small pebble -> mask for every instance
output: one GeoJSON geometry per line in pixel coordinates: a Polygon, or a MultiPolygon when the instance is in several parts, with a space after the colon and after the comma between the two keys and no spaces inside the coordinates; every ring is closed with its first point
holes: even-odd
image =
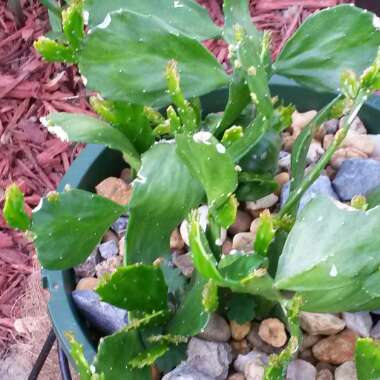
{"type": "Polygon", "coordinates": [[[311,335],[332,335],[337,333],[343,330],[345,326],[345,322],[341,319],[332,314],[323,313],[300,312],[300,324],[302,329],[311,335]]]}
{"type": "Polygon", "coordinates": [[[174,229],[170,237],[170,249],[174,251],[182,251],[185,245],[185,243],[180,234],[177,228],[175,229],[174,229]]]}
{"type": "Polygon", "coordinates": [[[291,361],[288,367],[286,376],[286,380],[315,380],[317,374],[317,370],[316,369],[313,365],[306,361],[300,359],[296,359],[296,360],[291,361]]]}
{"type": "Polygon", "coordinates": [[[108,273],[113,273],[118,267],[122,265],[123,261],[123,257],[121,256],[115,256],[103,261],[96,265],[95,269],[97,277],[100,278],[105,274],[108,273]]]}
{"type": "Polygon", "coordinates": [[[336,335],[331,336],[323,339],[314,345],[312,349],[314,355],[318,360],[330,363],[331,364],[338,365],[343,363],[347,361],[353,360],[355,349],[356,341],[357,337],[355,333],[347,329],[342,332],[336,335]]]}
{"type": "Polygon", "coordinates": [[[362,337],[369,337],[372,326],[372,319],[369,312],[357,312],[353,313],[343,312],[342,315],[347,327],[362,337]]]}
{"type": "Polygon", "coordinates": [[[233,225],[231,225],[228,231],[230,234],[235,235],[238,233],[245,232],[249,231],[252,219],[250,214],[241,210],[238,210],[235,222],[233,225]]]}
{"type": "Polygon", "coordinates": [[[261,198],[254,202],[246,202],[246,206],[247,210],[252,211],[264,209],[269,208],[275,205],[279,199],[278,196],[273,193],[261,198]]]}
{"type": "Polygon", "coordinates": [[[230,326],[232,338],[238,341],[239,341],[245,338],[249,333],[251,329],[251,323],[249,322],[243,323],[245,324],[240,324],[232,320],[231,322],[230,320],[230,326]]]}
{"type": "Polygon", "coordinates": [[[236,340],[231,340],[231,342],[230,343],[234,353],[239,354],[246,354],[250,351],[251,347],[247,340],[245,339],[243,339],[238,341],[236,340]]]}
{"type": "Polygon", "coordinates": [[[271,354],[280,352],[281,350],[280,348],[276,348],[267,343],[262,340],[258,333],[259,329],[259,323],[255,322],[252,322],[252,327],[251,331],[247,337],[248,341],[252,344],[253,349],[267,354],[271,354]]]}
{"type": "Polygon", "coordinates": [[[255,233],[249,232],[243,232],[237,234],[233,237],[232,244],[232,249],[245,252],[252,252],[253,250],[253,245],[256,235],[255,233]]]}
{"type": "Polygon", "coordinates": [[[259,359],[259,361],[265,365],[268,363],[269,359],[268,355],[264,353],[257,351],[254,350],[246,354],[239,354],[235,361],[233,365],[235,370],[243,373],[247,364],[252,361],[258,359],[259,359]]]}
{"type": "Polygon", "coordinates": [[[99,283],[99,279],[97,278],[91,277],[88,277],[80,279],[76,286],[76,290],[95,290],[99,283]]]}
{"type": "Polygon", "coordinates": [[[322,369],[317,373],[316,380],[334,380],[334,377],[332,373],[329,369],[322,369]]]}
{"type": "Polygon", "coordinates": [[[100,257],[98,253],[97,246],[84,262],[74,268],[75,275],[80,278],[91,277],[95,276],[96,270],[96,266],[99,262],[100,261],[100,257]]]}
{"type": "Polygon", "coordinates": [[[105,242],[113,240],[116,242],[118,242],[119,239],[118,238],[114,232],[110,230],[108,230],[104,235],[102,239],[102,242],[105,242]]]}
{"type": "Polygon", "coordinates": [[[225,239],[227,240],[223,243],[222,248],[222,252],[224,255],[228,255],[232,249],[232,241],[229,239],[225,239]]]}
{"type": "Polygon", "coordinates": [[[335,380],[357,380],[356,367],[354,362],[352,361],[347,361],[335,369],[335,380]]]}
{"type": "Polygon", "coordinates": [[[290,170],[291,162],[291,154],[285,151],[280,151],[278,164],[280,168],[280,169],[288,171],[290,170]]]}
{"type": "Polygon", "coordinates": [[[108,177],[100,183],[95,187],[97,194],[109,199],[121,205],[127,205],[132,197],[132,189],[131,185],[125,183],[122,179],[114,177],[108,177]]]}
{"type": "Polygon", "coordinates": [[[372,338],[376,339],[380,339],[380,321],[378,321],[371,330],[370,335],[372,338]]]}
{"type": "Polygon", "coordinates": [[[182,362],[179,366],[174,369],[166,374],[167,375],[163,376],[162,380],[215,380],[213,377],[206,375],[192,367],[192,366],[185,362],[182,362]]]}
{"type": "Polygon", "coordinates": [[[113,223],[111,227],[112,227],[113,231],[115,231],[118,235],[120,237],[124,235],[127,227],[128,221],[128,217],[126,216],[121,216],[113,223]]]}
{"type": "Polygon", "coordinates": [[[198,337],[209,341],[222,342],[228,342],[231,337],[231,333],[229,325],[226,320],[217,314],[212,314],[208,323],[204,331],[199,334],[198,333],[198,337]]]}
{"type": "Polygon", "coordinates": [[[320,340],[321,340],[322,337],[319,335],[311,335],[304,333],[302,342],[301,351],[310,348],[320,340]]]}
{"type": "Polygon", "coordinates": [[[368,158],[368,155],[355,148],[351,147],[347,147],[345,148],[341,148],[336,151],[333,155],[330,162],[331,166],[335,169],[339,169],[346,160],[351,159],[364,159],[368,158]]]}
{"type": "Polygon", "coordinates": [[[99,250],[100,255],[105,259],[108,259],[112,257],[117,256],[119,252],[118,247],[118,243],[114,240],[110,240],[100,244],[98,248],[99,250]]]}
{"type": "Polygon", "coordinates": [[[229,380],[246,380],[245,376],[241,373],[235,373],[231,375],[226,379],[229,380]]]}
{"type": "Polygon", "coordinates": [[[247,363],[245,367],[244,374],[247,380],[262,380],[264,379],[265,367],[264,363],[261,362],[260,359],[257,358],[247,363]]]}
{"type": "Polygon", "coordinates": [[[125,247],[125,236],[123,236],[119,241],[119,255],[124,256],[126,248],[125,247]]]}
{"type": "Polygon", "coordinates": [[[263,320],[260,324],[258,333],[261,339],[272,346],[278,348],[284,346],[287,340],[287,335],[285,330],[285,326],[279,319],[275,318],[270,318],[263,320]]]}
{"type": "Polygon", "coordinates": [[[191,255],[191,253],[183,254],[175,252],[174,252],[172,256],[173,263],[176,267],[180,269],[182,273],[185,277],[191,278],[192,274],[194,270],[194,267],[191,255]]]}
{"type": "Polygon", "coordinates": [[[288,173],[287,172],[283,172],[278,174],[274,177],[274,179],[280,186],[282,186],[290,180],[290,177],[288,173]]]}

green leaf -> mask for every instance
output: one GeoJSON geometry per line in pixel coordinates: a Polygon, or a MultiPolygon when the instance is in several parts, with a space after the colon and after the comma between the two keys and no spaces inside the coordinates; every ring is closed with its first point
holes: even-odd
{"type": "Polygon", "coordinates": [[[77,1],[71,3],[68,8],[64,9],[62,12],[62,21],[63,31],[65,35],[67,40],[74,51],[78,51],[81,45],[82,41],[84,37],[84,23],[82,15],[83,10],[83,6],[82,1],[77,1]]]}
{"type": "Polygon", "coordinates": [[[129,317],[128,326],[125,328],[128,330],[143,328],[160,326],[167,321],[170,315],[167,310],[158,310],[160,311],[155,311],[150,314],[136,312],[130,313],[129,317]]]}
{"type": "Polygon", "coordinates": [[[46,269],[57,270],[69,269],[83,262],[93,250],[111,224],[127,210],[125,208],[103,197],[79,189],[71,189],[62,193],[51,193],[41,201],[39,208],[34,211],[32,219],[31,231],[35,236],[34,242],[41,265],[46,269]]]}
{"type": "Polygon", "coordinates": [[[233,142],[237,141],[241,138],[243,137],[243,128],[240,126],[233,126],[229,128],[224,132],[224,133],[221,141],[224,146],[229,147],[233,142]]]}
{"type": "Polygon", "coordinates": [[[176,153],[176,145],[171,143],[160,143],[153,146],[142,157],[142,166],[133,185],[133,195],[129,204],[130,216],[128,224],[126,243],[126,259],[128,264],[140,262],[150,264],[157,258],[167,256],[170,251],[169,246],[170,236],[175,227],[185,219],[191,209],[199,205],[204,195],[201,187],[197,180],[193,178],[188,170],[176,153]]]}
{"type": "Polygon", "coordinates": [[[380,187],[373,190],[369,193],[366,196],[368,207],[370,209],[380,205],[380,187]]]}
{"type": "Polygon", "coordinates": [[[164,260],[160,267],[164,276],[165,282],[168,287],[168,292],[174,295],[178,299],[182,299],[184,295],[185,290],[185,286],[186,280],[179,268],[173,267],[172,263],[167,260],[164,260]]]}
{"type": "Polygon", "coordinates": [[[156,362],[156,364],[161,371],[165,373],[169,372],[170,371],[177,366],[183,361],[186,360],[186,353],[187,345],[185,344],[184,344],[177,345],[173,345],[169,346],[169,350],[166,354],[159,358],[156,362]]]}
{"type": "Polygon", "coordinates": [[[284,380],[286,374],[287,368],[298,348],[298,342],[296,337],[292,336],[289,341],[287,346],[280,354],[276,355],[271,355],[268,366],[265,369],[264,380],[284,380]]]}
{"type": "Polygon", "coordinates": [[[139,155],[127,137],[107,123],[96,118],[82,114],[70,113],[52,113],[41,120],[43,125],[47,127],[49,131],[65,141],[70,141],[86,143],[102,144],[114,149],[121,151],[125,160],[129,163],[132,168],[138,170],[140,166],[140,162],[139,155]]]}
{"type": "MultiPolygon", "coordinates": [[[[326,121],[330,119],[332,109],[341,101],[342,98],[340,94],[321,110],[302,131],[296,139],[293,145],[291,159],[291,167],[292,179],[290,183],[290,194],[295,193],[303,180],[307,162],[307,154],[314,134],[319,126],[323,124],[326,121]]],[[[298,209],[299,202],[298,201],[291,211],[291,212],[294,217],[298,209]]]]}
{"type": "Polygon", "coordinates": [[[190,248],[192,255],[193,263],[197,271],[203,276],[208,279],[214,280],[218,283],[222,283],[224,280],[222,276],[217,268],[217,263],[215,258],[210,248],[205,234],[201,228],[198,218],[197,212],[193,212],[191,216],[189,231],[189,236],[190,248]]]}
{"type": "Polygon", "coordinates": [[[34,47],[38,52],[46,61],[51,62],[77,63],[77,57],[75,53],[72,49],[46,37],[41,37],[36,41],[34,43],[34,47]]]}
{"type": "Polygon", "coordinates": [[[199,40],[203,40],[216,37],[220,34],[220,30],[210,19],[206,10],[194,1],[190,0],[182,0],[175,2],[168,0],[143,1],[139,0],[115,0],[111,1],[97,0],[86,0],[85,7],[89,14],[89,25],[91,28],[103,22],[108,13],[122,9],[124,9],[144,15],[149,16],[155,16],[163,21],[167,22],[173,29],[180,33],[199,40]]]}
{"type": "Polygon", "coordinates": [[[237,211],[239,204],[235,195],[236,194],[232,194],[227,200],[227,201],[216,210],[211,210],[215,215],[215,219],[218,225],[226,229],[227,229],[234,223],[236,219],[237,211]]]}
{"type": "Polygon", "coordinates": [[[359,338],[356,342],[355,358],[356,368],[358,380],[378,380],[380,377],[380,347],[379,343],[369,338],[359,338]]]}
{"type": "Polygon", "coordinates": [[[328,198],[316,198],[305,207],[297,220],[288,237],[278,264],[275,285],[278,289],[298,292],[304,301],[303,309],[308,311],[327,312],[355,311],[377,309],[380,305],[380,295],[377,291],[377,282],[380,259],[376,254],[380,243],[380,236],[376,233],[380,219],[380,208],[377,207],[367,212],[345,207],[328,198]]]}
{"type": "Polygon", "coordinates": [[[84,355],[83,345],[82,345],[77,341],[72,333],[66,331],[65,336],[69,342],[70,346],[70,354],[75,363],[76,368],[80,376],[80,380],[91,380],[92,375],[89,363],[87,361],[84,355]]]}
{"type": "Polygon", "coordinates": [[[218,142],[209,132],[201,131],[192,136],[184,135],[177,135],[176,138],[178,154],[194,176],[198,179],[203,186],[206,192],[209,206],[214,210],[223,205],[235,190],[237,186],[237,174],[234,163],[223,145],[218,142]]]}
{"type": "Polygon", "coordinates": [[[281,145],[281,139],[279,133],[272,128],[270,128],[262,137],[259,141],[238,163],[241,167],[243,171],[247,171],[254,172],[260,174],[270,174],[274,175],[278,169],[278,161],[279,153],[281,145]]]}
{"type": "Polygon", "coordinates": [[[169,344],[180,345],[181,343],[185,343],[188,341],[188,337],[186,337],[178,335],[167,334],[165,335],[154,335],[147,338],[148,341],[152,343],[160,342],[171,343],[169,344]]]}
{"type": "Polygon", "coordinates": [[[173,318],[169,323],[166,330],[172,335],[187,336],[194,336],[200,333],[206,326],[211,315],[205,311],[202,303],[204,287],[208,281],[197,274],[195,274],[192,279],[190,287],[186,294],[184,299],[175,314],[173,318]]]}
{"type": "Polygon", "coordinates": [[[159,310],[167,309],[167,295],[168,289],[163,276],[162,272],[160,268],[152,265],[136,264],[123,267],[119,267],[111,276],[106,276],[101,282],[96,291],[100,296],[102,300],[118,307],[131,311],[140,310],[148,313],[159,310]]]}
{"type": "Polygon", "coordinates": [[[138,331],[134,330],[127,331],[122,329],[121,331],[100,340],[98,351],[94,361],[94,365],[97,371],[104,374],[106,380],[151,380],[151,373],[150,368],[133,369],[128,362],[144,351],[144,348],[139,335],[138,331]]]}
{"type": "Polygon", "coordinates": [[[30,218],[26,213],[24,207],[24,195],[16,184],[11,184],[7,189],[5,193],[5,199],[3,211],[3,215],[6,221],[11,227],[19,229],[25,231],[29,229],[31,223],[30,218]]]}
{"type": "Polygon", "coordinates": [[[90,103],[93,108],[103,119],[112,124],[122,132],[130,141],[140,154],[144,152],[154,143],[154,136],[143,105],[130,104],[126,102],[105,100],[98,97],[90,97],[90,103]]]}
{"type": "Polygon", "coordinates": [[[204,287],[202,294],[202,303],[204,307],[204,308],[207,312],[212,313],[216,311],[217,310],[219,301],[218,296],[218,287],[214,281],[213,280],[209,280],[204,287]]]}
{"type": "Polygon", "coordinates": [[[169,349],[168,343],[162,343],[153,346],[146,350],[140,353],[135,357],[128,362],[128,364],[131,368],[140,369],[149,366],[153,365],[157,359],[161,357],[167,353],[169,349]]]}
{"type": "Polygon", "coordinates": [[[254,319],[256,306],[255,297],[249,294],[237,293],[231,293],[228,297],[224,305],[224,309],[229,320],[233,320],[240,324],[243,324],[254,319]]]}
{"type": "Polygon", "coordinates": [[[203,95],[227,84],[228,78],[223,68],[205,47],[199,42],[186,36],[180,35],[170,26],[153,16],[147,16],[125,11],[117,12],[107,15],[108,27],[95,27],[87,37],[80,55],[79,62],[80,71],[88,79],[88,88],[100,92],[103,97],[112,100],[125,100],[132,103],[159,106],[167,105],[170,101],[170,96],[167,92],[167,84],[165,78],[165,69],[169,60],[176,60],[181,77],[181,87],[186,98],[203,95]],[[149,73],[149,75],[141,75],[141,73],[149,73]]]}
{"type": "Polygon", "coordinates": [[[273,218],[268,210],[264,210],[260,215],[260,220],[256,235],[254,245],[254,249],[256,253],[264,257],[267,256],[269,247],[273,240],[275,235],[275,231],[273,218]]]}
{"type": "Polygon", "coordinates": [[[277,182],[273,179],[272,175],[251,173],[244,172],[239,174],[239,186],[236,192],[237,197],[239,201],[255,201],[278,190],[279,186],[277,182]]]}
{"type": "Polygon", "coordinates": [[[309,17],[288,41],[278,57],[273,67],[274,71],[279,74],[293,79],[304,85],[320,91],[335,91],[339,86],[340,75],[342,71],[348,68],[359,74],[370,65],[377,53],[377,49],[380,44],[380,35],[377,16],[370,12],[347,4],[323,10],[309,17]],[[344,23],[336,22],[345,19],[344,23]]]}

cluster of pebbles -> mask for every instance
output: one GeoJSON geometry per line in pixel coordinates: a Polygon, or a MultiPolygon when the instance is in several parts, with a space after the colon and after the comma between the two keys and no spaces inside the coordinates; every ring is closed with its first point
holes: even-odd
{"type": "MultiPolygon", "coordinates": [[[[219,315],[214,314],[205,330],[198,336],[189,340],[186,360],[162,378],[166,380],[261,380],[270,355],[279,352],[286,346],[289,335],[283,322],[276,318],[270,318],[260,321],[250,321],[243,324],[226,320],[219,315]]],[[[287,372],[286,380],[356,380],[354,358],[355,342],[358,337],[372,337],[380,340],[380,323],[375,312],[362,312],[335,314],[302,312],[300,318],[303,335],[303,342],[297,358],[291,362],[287,372]]],[[[342,146],[335,154],[324,172],[302,197],[300,208],[317,195],[328,196],[340,202],[348,203],[356,195],[364,195],[380,185],[380,135],[370,135],[358,117],[354,122],[342,146]]],[[[126,215],[119,218],[104,236],[102,241],[86,261],[74,269],[78,281],[73,297],[77,307],[91,325],[103,334],[111,334],[127,324],[127,315],[125,311],[100,301],[94,290],[104,273],[112,273],[123,261],[125,234],[128,219],[126,215]]],[[[294,112],[292,126],[283,133],[278,173],[275,178],[280,186],[280,190],[254,202],[247,202],[240,205],[235,223],[221,237],[222,250],[227,256],[232,250],[251,251],[256,235],[260,213],[266,208],[275,213],[286,201],[289,191],[291,149],[295,140],[305,126],[315,115],[316,110],[304,113],[294,112]]],[[[186,277],[191,277],[194,270],[188,250],[188,240],[186,220],[172,234],[170,241],[173,265],[179,268],[186,277]]],[[[96,188],[97,193],[123,205],[129,202],[132,190],[129,169],[124,169],[119,178],[110,177],[101,182],[96,188]]],[[[340,125],[339,120],[330,120],[321,127],[312,142],[307,157],[309,171],[331,143],[340,125]]],[[[200,206],[201,223],[207,220],[207,206],[200,206]]],[[[162,376],[155,372],[158,379],[162,376]]]]}

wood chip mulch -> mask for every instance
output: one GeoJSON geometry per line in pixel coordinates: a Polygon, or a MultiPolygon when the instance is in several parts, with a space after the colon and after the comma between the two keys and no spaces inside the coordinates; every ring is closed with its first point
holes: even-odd
{"type": "MultiPolygon", "coordinates": [[[[26,202],[29,213],[38,204],[40,197],[55,188],[75,157],[82,147],[78,145],[69,145],[49,135],[39,122],[39,118],[53,111],[78,112],[90,112],[85,91],[78,73],[74,67],[57,64],[45,63],[38,57],[33,48],[33,41],[49,30],[47,13],[37,0],[22,1],[25,24],[21,27],[17,27],[13,16],[6,5],[7,1],[3,0],[0,3],[0,207],[2,208],[5,189],[9,184],[16,182],[26,194],[26,202]]],[[[32,270],[32,245],[20,234],[8,228],[0,212],[0,353],[6,349],[15,339],[13,323],[19,312],[17,302],[22,297],[25,280],[32,270]]],[[[284,43],[288,39],[307,16],[319,9],[350,1],[337,0],[252,0],[251,4],[252,18],[259,28],[272,30],[273,56],[277,55],[284,43]]],[[[197,0],[208,9],[211,16],[218,25],[223,25],[223,16],[221,10],[221,0],[197,0]]],[[[206,45],[227,68],[227,47],[223,41],[207,41],[206,45]]]]}

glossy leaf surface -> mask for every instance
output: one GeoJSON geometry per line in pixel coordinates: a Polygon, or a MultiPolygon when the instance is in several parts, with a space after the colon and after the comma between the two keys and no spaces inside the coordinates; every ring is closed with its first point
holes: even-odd
{"type": "Polygon", "coordinates": [[[380,41],[379,19],[372,13],[347,4],[322,10],[309,17],[287,42],[277,59],[273,67],[275,72],[293,79],[304,85],[320,91],[335,91],[339,86],[340,74],[347,69],[353,70],[359,74],[371,64],[376,55],[380,41]],[[344,23],[336,21],[344,19],[344,23]]]}
{"type": "Polygon", "coordinates": [[[223,68],[205,47],[200,42],[185,36],[181,35],[167,24],[153,16],[147,16],[125,11],[111,13],[107,17],[107,26],[95,27],[85,40],[80,56],[79,65],[81,72],[88,80],[88,88],[100,92],[104,98],[114,100],[125,100],[132,103],[159,106],[170,104],[170,96],[167,92],[167,85],[164,74],[167,63],[171,60],[175,60],[181,75],[181,87],[186,98],[202,95],[227,84],[228,78],[223,68]]]}
{"type": "Polygon", "coordinates": [[[380,244],[380,237],[377,233],[380,219],[380,208],[378,207],[366,212],[346,207],[327,198],[316,198],[305,207],[296,222],[289,235],[279,260],[275,283],[277,288],[285,290],[297,291],[302,297],[304,301],[303,309],[308,311],[329,312],[337,312],[351,310],[368,310],[380,307],[380,297],[377,284],[380,258],[377,254],[380,244]]]}
{"type": "Polygon", "coordinates": [[[25,231],[29,228],[31,223],[30,218],[26,213],[24,207],[24,195],[16,184],[13,184],[8,187],[5,193],[5,199],[3,211],[3,215],[6,221],[11,227],[16,228],[20,230],[25,231]]]}
{"type": "Polygon", "coordinates": [[[152,265],[146,265],[136,264],[131,266],[120,267],[110,276],[106,276],[101,282],[96,291],[100,296],[103,301],[124,309],[131,311],[139,310],[149,313],[159,310],[163,310],[167,308],[167,297],[168,289],[163,276],[161,269],[152,265]]]}
{"type": "Polygon", "coordinates": [[[376,380],[380,378],[380,344],[369,338],[359,338],[356,343],[355,360],[358,380],[376,380]]]}
{"type": "Polygon", "coordinates": [[[160,143],[155,145],[142,156],[142,166],[133,185],[133,195],[129,204],[130,214],[127,232],[126,245],[126,260],[128,264],[139,263],[151,264],[157,257],[163,257],[169,254],[169,244],[170,236],[175,227],[187,216],[191,209],[197,207],[205,195],[198,181],[190,174],[186,166],[178,156],[176,152],[176,145],[171,143],[160,143]]]}
{"type": "Polygon", "coordinates": [[[36,235],[34,242],[40,262],[44,268],[52,270],[69,269],[83,262],[92,251],[112,223],[125,212],[125,208],[105,198],[82,190],[73,189],[62,193],[53,193],[42,199],[41,207],[33,213],[31,232],[36,235]]]}

